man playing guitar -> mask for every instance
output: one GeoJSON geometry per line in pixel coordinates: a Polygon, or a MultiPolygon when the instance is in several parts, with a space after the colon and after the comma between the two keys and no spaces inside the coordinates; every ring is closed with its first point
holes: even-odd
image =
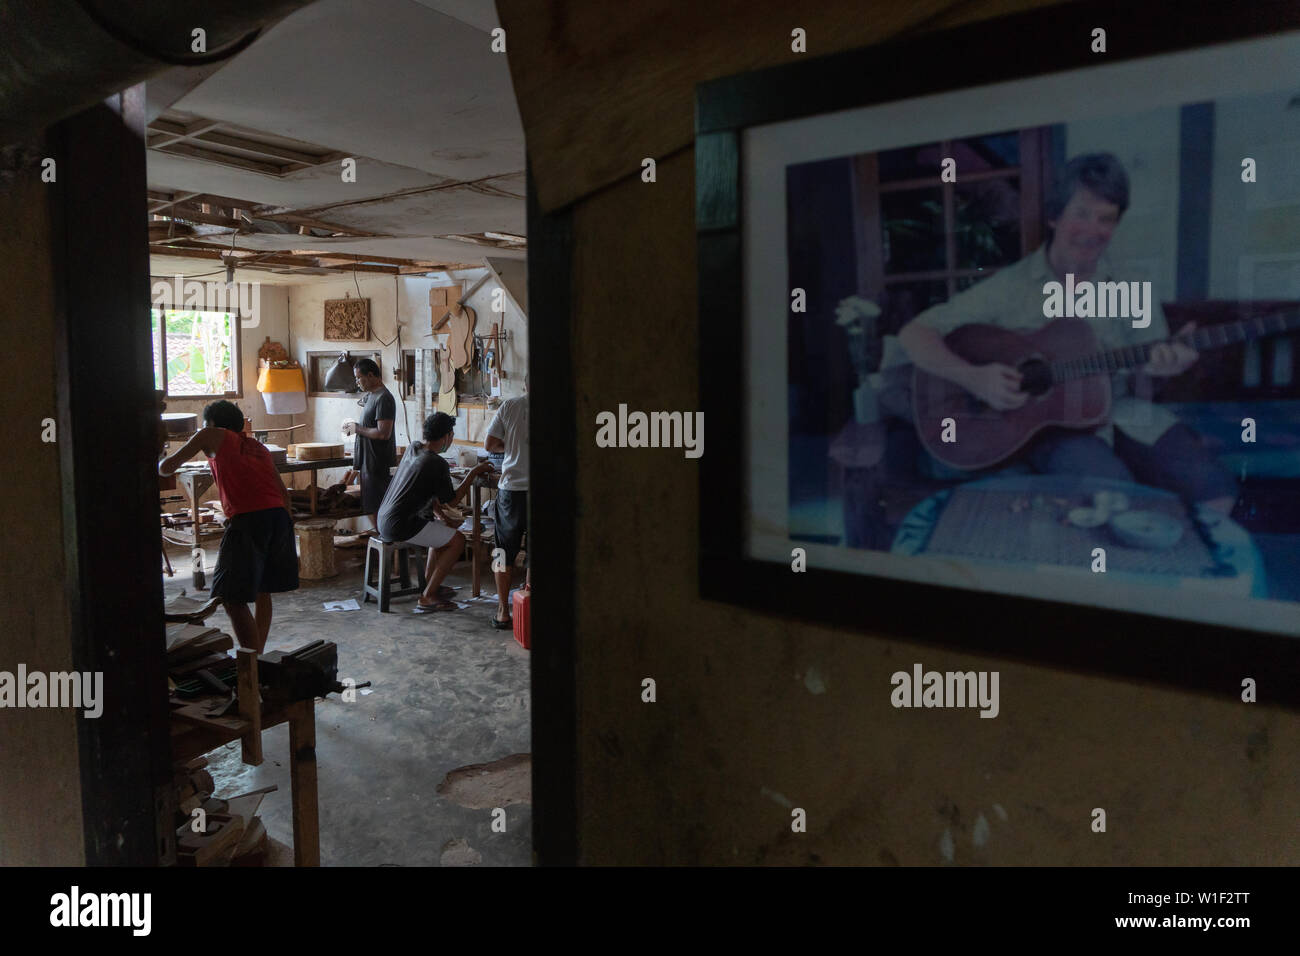
{"type": "MultiPolygon", "coordinates": [[[[996,362],[972,364],[947,347],[943,338],[960,326],[977,322],[1025,332],[1045,326],[1043,284],[1073,275],[1075,282],[1117,280],[1104,254],[1129,200],[1128,175],[1112,154],[1096,153],[1075,157],[1065,167],[1046,209],[1050,238],[1044,246],[959,295],[916,316],[898,333],[898,342],[914,366],[959,385],[995,411],[1019,409],[1031,396],[1021,389],[1021,373],[1009,365],[996,362]]],[[[1175,491],[1189,503],[1200,503],[1226,514],[1231,511],[1238,493],[1235,481],[1203,446],[1197,433],[1163,408],[1134,396],[1134,390],[1149,393],[1149,384],[1140,378],[1180,375],[1197,360],[1197,351],[1183,341],[1154,344],[1148,362],[1135,372],[1113,373],[1111,418],[1095,430],[1051,428],[1037,434],[1019,453],[1034,471],[1095,476],[1142,483],[1175,491]]],[[[1111,318],[1089,320],[1099,342],[1112,349],[1169,337],[1161,311],[1152,307],[1150,327],[1136,330],[1128,320],[1111,318]]],[[[1179,332],[1178,340],[1192,332],[1191,323],[1179,332]]]]}

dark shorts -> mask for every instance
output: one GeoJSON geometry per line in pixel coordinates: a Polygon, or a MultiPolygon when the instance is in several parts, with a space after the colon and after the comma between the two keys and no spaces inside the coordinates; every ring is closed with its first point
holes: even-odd
{"type": "Polygon", "coordinates": [[[273,593],[295,590],[299,586],[298,559],[292,521],[283,507],[235,515],[227,524],[221,544],[211,591],[213,597],[232,602],[252,603],[259,593],[273,593]]]}
{"type": "Polygon", "coordinates": [[[512,567],[520,550],[527,525],[528,491],[498,491],[494,505],[494,514],[496,547],[504,548],[507,564],[512,567]]]}
{"type": "Polygon", "coordinates": [[[378,471],[360,471],[359,476],[362,501],[361,506],[364,514],[374,514],[378,512],[391,481],[390,471],[386,467],[378,471]]]}

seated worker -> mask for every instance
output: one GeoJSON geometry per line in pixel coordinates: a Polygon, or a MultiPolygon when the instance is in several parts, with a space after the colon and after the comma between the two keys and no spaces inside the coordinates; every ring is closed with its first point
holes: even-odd
{"type": "Polygon", "coordinates": [[[426,586],[414,609],[414,613],[454,610],[457,606],[449,600],[451,589],[441,589],[442,581],[464,552],[465,537],[457,530],[462,520],[447,520],[441,506],[459,502],[471,488],[473,480],[492,467],[484,463],[471,470],[459,487],[453,489],[449,466],[441,456],[452,444],[456,418],[444,413],[434,413],[423,424],[423,443],[413,441],[402,460],[377,513],[380,537],[386,541],[411,543],[429,549],[426,586]],[[424,516],[427,508],[437,520],[424,516]]]}
{"type": "MultiPolygon", "coordinates": [[[[1107,152],[1077,156],[1067,163],[1045,208],[1050,238],[1041,248],[950,299],[917,315],[898,332],[898,341],[909,360],[922,369],[955,383],[997,411],[1018,408],[1029,399],[1017,370],[1004,363],[971,364],[947,347],[943,337],[966,323],[984,323],[1018,331],[1033,331],[1052,321],[1044,316],[1044,284],[1073,275],[1075,282],[1129,280],[1109,263],[1104,255],[1129,203],[1129,178],[1117,158],[1107,152]]],[[[1044,429],[1018,453],[1018,460],[1037,472],[1086,475],[1147,484],[1173,491],[1190,504],[1199,503],[1226,514],[1232,511],[1237,495],[1236,482],[1202,444],[1198,434],[1167,410],[1134,395],[1150,391],[1150,378],[1180,375],[1197,360],[1197,352],[1182,337],[1192,331],[1190,322],[1175,340],[1153,345],[1148,363],[1134,372],[1113,373],[1111,419],[1094,430],[1044,429]]],[[[1101,347],[1118,348],[1167,338],[1168,329],[1152,295],[1149,328],[1135,329],[1130,321],[1107,317],[1090,320],[1101,347]]]]}
{"type": "Polygon", "coordinates": [[[290,497],[265,445],[242,433],[245,416],[232,402],[221,400],[209,404],[203,411],[204,426],[179,450],[159,462],[158,474],[165,477],[174,474],[180,465],[201,452],[207,456],[227,520],[212,585],[212,598],[220,599],[231,620],[239,646],[264,652],[272,616],[271,594],[295,590],[299,587],[298,564],[290,497]],[[246,605],[255,603],[255,618],[246,605]]]}
{"type": "MultiPolygon", "coordinates": [[[[528,430],[528,401],[525,395],[503,401],[488,427],[484,444],[486,450],[491,453],[504,452],[502,472],[494,505],[494,524],[497,546],[504,550],[506,570],[494,572],[498,598],[498,607],[492,622],[495,629],[509,629],[513,626],[509,600],[512,570],[527,527],[529,451],[528,430]]],[[[531,588],[530,568],[525,576],[525,591],[531,588]]],[[[525,374],[524,387],[527,392],[528,378],[525,374]]]]}

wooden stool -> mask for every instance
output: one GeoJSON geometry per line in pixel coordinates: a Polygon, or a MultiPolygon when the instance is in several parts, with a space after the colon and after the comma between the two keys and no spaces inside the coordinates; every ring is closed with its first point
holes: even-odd
{"type": "Polygon", "coordinates": [[[377,535],[368,538],[363,574],[363,588],[361,601],[363,605],[372,597],[378,602],[380,613],[389,613],[390,598],[407,596],[422,592],[426,583],[424,561],[417,557],[416,566],[418,585],[412,586],[410,581],[409,550],[418,546],[402,542],[384,542],[377,535]],[[400,585],[396,590],[391,587],[392,557],[395,551],[397,556],[400,585]],[[377,564],[378,584],[371,584],[372,566],[377,564]]]}
{"type": "Polygon", "coordinates": [[[298,536],[300,553],[299,574],[301,578],[312,580],[322,579],[335,576],[337,572],[333,539],[334,535],[335,519],[329,518],[296,521],[295,528],[298,536]]]}

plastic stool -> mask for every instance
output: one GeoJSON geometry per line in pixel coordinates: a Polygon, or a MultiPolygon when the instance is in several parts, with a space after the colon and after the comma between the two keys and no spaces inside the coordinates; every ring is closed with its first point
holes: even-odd
{"type": "Polygon", "coordinates": [[[361,601],[363,605],[372,597],[377,601],[381,613],[389,613],[390,598],[422,593],[426,583],[423,559],[416,557],[417,586],[411,586],[409,553],[410,549],[420,547],[404,542],[389,542],[372,535],[368,540],[363,572],[363,588],[361,601]],[[396,552],[400,587],[395,589],[391,586],[392,557],[396,552]],[[372,569],[377,564],[378,584],[371,584],[372,569]]]}

